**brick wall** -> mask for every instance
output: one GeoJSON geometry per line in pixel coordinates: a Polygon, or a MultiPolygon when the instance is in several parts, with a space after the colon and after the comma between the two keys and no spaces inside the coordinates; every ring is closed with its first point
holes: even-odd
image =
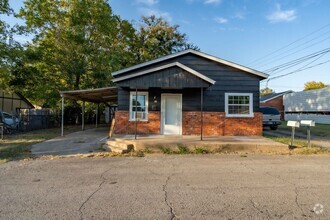
{"type": "MultiPolygon", "coordinates": [[[[236,136],[240,135],[244,136],[255,135],[262,135],[262,114],[255,112],[253,118],[238,118],[230,117],[232,118],[225,117],[225,112],[203,112],[203,136],[224,136],[222,135],[230,136],[236,136]]],[[[182,112],[182,135],[200,135],[201,128],[200,126],[201,112],[182,112]]],[[[149,111],[149,118],[148,122],[138,122],[137,130],[139,134],[160,134],[161,120],[160,116],[160,112],[154,111],[149,111]]],[[[129,113],[126,111],[117,111],[115,115],[116,120],[115,131],[116,134],[135,134],[135,122],[129,122],[129,113]]]]}
{"type": "MultiPolygon", "coordinates": [[[[236,136],[243,135],[241,136],[258,135],[262,135],[262,113],[255,112],[253,118],[237,117],[225,117],[225,112],[203,112],[203,136],[236,136]]],[[[200,135],[201,129],[200,125],[200,121],[201,116],[200,112],[183,112],[182,131],[183,135],[200,135]]]]}
{"type": "Polygon", "coordinates": [[[280,111],[281,115],[281,120],[285,119],[284,118],[284,109],[283,100],[283,96],[281,96],[276,98],[266,102],[267,103],[260,103],[260,106],[270,107],[274,107],[280,111]]]}
{"type": "MultiPolygon", "coordinates": [[[[160,134],[160,112],[156,111],[149,111],[148,114],[148,121],[143,121],[137,122],[137,133],[140,134],[160,134]]],[[[135,121],[129,121],[129,112],[127,111],[116,111],[115,114],[116,123],[115,124],[115,129],[114,133],[117,134],[135,134],[135,121]]]]}

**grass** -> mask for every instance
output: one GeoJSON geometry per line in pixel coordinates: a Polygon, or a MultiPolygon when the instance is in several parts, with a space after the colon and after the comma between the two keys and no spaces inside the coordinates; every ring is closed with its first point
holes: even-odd
{"type": "MultiPolygon", "coordinates": [[[[314,144],[311,144],[311,147],[308,147],[308,145],[306,139],[296,139],[295,137],[294,143],[294,147],[293,147],[291,152],[294,154],[301,154],[305,155],[316,154],[329,154],[330,152],[329,150],[318,146],[314,144]]],[[[291,138],[289,137],[277,137],[266,135],[263,136],[265,137],[274,140],[274,141],[289,145],[291,145],[291,138]]]]}
{"type": "MultiPolygon", "coordinates": [[[[4,135],[4,140],[0,140],[0,163],[6,162],[12,160],[18,159],[22,159],[30,157],[30,152],[32,145],[54,138],[60,135],[60,128],[52,128],[50,129],[45,129],[9,135],[4,135]]],[[[64,130],[65,134],[66,134],[81,130],[81,126],[66,126],[64,130]]]]}
{"type": "MultiPolygon", "coordinates": [[[[330,125],[322,124],[316,124],[315,127],[311,127],[311,135],[312,135],[323,137],[330,137],[330,125]]],[[[284,130],[291,131],[292,128],[287,126],[287,122],[285,121],[280,125],[278,127],[279,129],[284,130]]],[[[298,133],[299,132],[306,134],[307,132],[307,128],[305,127],[300,127],[295,129],[298,133]]]]}

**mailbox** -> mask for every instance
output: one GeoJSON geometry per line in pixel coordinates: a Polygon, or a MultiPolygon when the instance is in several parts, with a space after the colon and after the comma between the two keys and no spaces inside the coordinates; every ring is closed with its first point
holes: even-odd
{"type": "Polygon", "coordinates": [[[287,124],[287,126],[294,127],[300,127],[300,123],[297,121],[288,121],[287,124]]]}
{"type": "Polygon", "coordinates": [[[311,120],[301,120],[300,122],[301,126],[306,126],[315,127],[315,121],[311,120]]]}

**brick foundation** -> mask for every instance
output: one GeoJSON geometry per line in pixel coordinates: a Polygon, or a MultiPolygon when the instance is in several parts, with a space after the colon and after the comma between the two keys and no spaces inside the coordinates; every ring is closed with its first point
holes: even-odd
{"type": "MultiPolygon", "coordinates": [[[[137,122],[137,133],[140,134],[160,134],[160,123],[161,119],[160,116],[160,112],[156,111],[149,111],[148,114],[148,121],[143,121],[137,122]]],[[[129,112],[127,111],[116,111],[115,114],[116,123],[115,125],[115,129],[114,133],[117,134],[135,134],[135,121],[129,121],[129,112]]]]}
{"type": "MultiPolygon", "coordinates": [[[[239,118],[231,117],[225,117],[225,112],[203,112],[203,136],[239,136],[262,135],[262,113],[255,112],[254,117],[250,118],[238,117],[239,118]]],[[[182,135],[200,135],[201,127],[200,128],[201,112],[182,112],[182,135]]],[[[138,122],[137,131],[138,134],[160,134],[161,120],[160,112],[156,111],[149,111],[149,117],[147,122],[138,122]]],[[[129,112],[125,111],[117,111],[115,115],[116,120],[115,131],[116,134],[135,134],[135,121],[129,122],[129,112]]]]}

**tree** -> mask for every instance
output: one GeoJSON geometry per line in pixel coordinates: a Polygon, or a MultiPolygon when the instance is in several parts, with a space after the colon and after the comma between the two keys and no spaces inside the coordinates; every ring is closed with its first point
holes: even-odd
{"type": "Polygon", "coordinates": [[[268,87],[265,88],[260,90],[260,94],[261,96],[264,95],[270,94],[276,92],[268,87]]]}
{"type": "Polygon", "coordinates": [[[131,65],[133,57],[129,49],[134,35],[134,29],[130,23],[113,14],[110,6],[106,0],[57,0],[59,1],[47,0],[42,1],[36,0],[28,0],[24,2],[24,8],[19,12],[18,17],[26,19],[26,25],[23,27],[26,33],[31,33],[35,34],[32,44],[27,46],[24,62],[20,63],[15,69],[14,73],[15,77],[12,81],[12,85],[28,90],[35,100],[53,105],[59,97],[58,91],[109,86],[111,83],[111,72],[127,66],[131,65]],[[35,85],[39,84],[40,86],[29,87],[31,81],[35,85]],[[30,79],[32,70],[34,76],[30,79]]]}
{"type": "Polygon", "coordinates": [[[26,25],[19,28],[26,33],[34,35],[32,43],[26,46],[22,58],[11,71],[12,76],[10,83],[25,95],[40,105],[52,107],[59,104],[59,90],[72,90],[103,87],[112,85],[111,78],[111,72],[162,56],[189,48],[198,49],[195,45],[187,43],[187,36],[179,32],[177,25],[172,26],[161,18],[153,16],[142,18],[142,23],[136,30],[131,23],[114,14],[107,0],[30,0],[26,0],[23,7],[17,16],[26,20],[26,25]]]}
{"type": "Polygon", "coordinates": [[[308,90],[312,90],[317,89],[328,87],[328,86],[323,83],[324,82],[309,81],[311,82],[306,82],[304,85],[304,91],[308,90]]]}
{"type": "Polygon", "coordinates": [[[143,16],[140,24],[137,28],[136,33],[136,42],[135,46],[136,54],[136,59],[138,63],[158,58],[169,54],[178,52],[187,49],[194,49],[199,50],[198,47],[188,42],[186,34],[180,33],[178,25],[171,25],[161,17],[157,17],[153,15],[148,17],[143,16]]]}
{"type": "MultiPolygon", "coordinates": [[[[10,79],[10,70],[11,68],[20,57],[20,53],[21,49],[20,45],[16,42],[14,41],[13,36],[13,32],[12,27],[10,27],[7,23],[0,19],[0,87],[7,90],[9,89],[8,84],[8,83],[10,79]]],[[[12,14],[13,12],[9,5],[8,0],[1,0],[0,3],[0,15],[4,16],[8,16],[12,14]]]]}

